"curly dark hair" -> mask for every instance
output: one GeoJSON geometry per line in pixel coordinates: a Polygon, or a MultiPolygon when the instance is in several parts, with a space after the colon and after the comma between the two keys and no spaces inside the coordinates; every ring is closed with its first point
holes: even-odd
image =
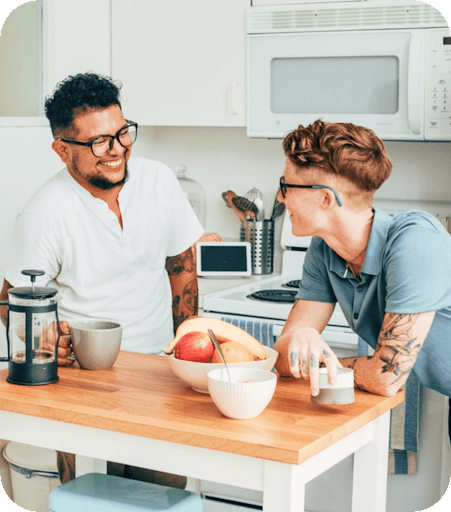
{"type": "Polygon", "coordinates": [[[57,84],[52,96],[46,97],[45,104],[45,114],[49,121],[52,132],[54,136],[59,135],[72,127],[75,116],[82,112],[101,109],[114,105],[121,107],[119,95],[122,84],[114,82],[111,78],[99,75],[93,72],[87,72],[87,73],[70,76],[57,84]]]}
{"type": "Polygon", "coordinates": [[[387,155],[385,146],[381,139],[371,130],[351,123],[326,123],[321,120],[317,120],[307,127],[301,125],[295,130],[284,136],[283,147],[286,156],[300,169],[320,169],[329,174],[346,178],[361,190],[367,192],[374,192],[389,178],[393,166],[387,155]]]}

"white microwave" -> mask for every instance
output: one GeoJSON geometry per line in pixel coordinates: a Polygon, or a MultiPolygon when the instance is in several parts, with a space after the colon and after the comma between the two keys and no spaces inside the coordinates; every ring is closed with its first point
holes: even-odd
{"type": "Polygon", "coordinates": [[[363,2],[345,2],[249,7],[247,13],[248,68],[247,133],[248,137],[281,138],[299,125],[307,125],[320,118],[328,122],[349,122],[372,129],[384,140],[416,140],[451,141],[451,42],[450,31],[444,18],[434,7],[416,0],[382,0],[363,2]]]}

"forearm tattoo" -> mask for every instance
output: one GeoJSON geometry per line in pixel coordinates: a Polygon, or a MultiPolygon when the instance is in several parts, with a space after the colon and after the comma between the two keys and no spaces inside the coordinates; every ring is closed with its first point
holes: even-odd
{"type": "MultiPolygon", "coordinates": [[[[367,360],[371,359],[372,356],[359,356],[352,359],[346,362],[346,368],[354,369],[358,360],[362,360],[366,357],[366,361],[367,360]]],[[[354,372],[354,387],[362,391],[368,391],[364,386],[363,384],[357,381],[357,374],[358,373],[354,372]]]]}
{"type": "Polygon", "coordinates": [[[396,378],[392,381],[395,383],[400,380],[403,376],[410,373],[414,365],[418,353],[422,345],[412,334],[412,329],[420,314],[386,314],[381,330],[375,353],[384,363],[382,367],[382,373],[391,372],[396,378]]]}
{"type": "Polygon", "coordinates": [[[194,273],[194,258],[190,247],[188,250],[180,254],[166,259],[166,269],[170,277],[173,276],[179,275],[185,272],[194,273]]]}
{"type": "Polygon", "coordinates": [[[197,276],[195,273],[195,264],[191,248],[177,256],[167,258],[166,263],[166,268],[171,282],[172,292],[172,306],[174,329],[175,332],[179,325],[185,320],[191,316],[196,315],[198,311],[198,289],[197,276]],[[181,286],[177,286],[177,281],[181,282],[181,286]]]}

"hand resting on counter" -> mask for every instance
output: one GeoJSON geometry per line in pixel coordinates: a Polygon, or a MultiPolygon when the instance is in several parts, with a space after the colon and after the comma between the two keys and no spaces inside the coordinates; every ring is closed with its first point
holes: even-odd
{"type": "Polygon", "coordinates": [[[307,327],[287,332],[282,334],[275,343],[273,348],[280,354],[275,364],[275,368],[281,376],[290,377],[309,379],[311,388],[312,396],[318,396],[320,390],[319,386],[320,380],[320,376],[319,369],[322,363],[327,367],[328,373],[328,380],[331,385],[336,384],[338,369],[343,367],[334,352],[315,329],[307,327]]]}

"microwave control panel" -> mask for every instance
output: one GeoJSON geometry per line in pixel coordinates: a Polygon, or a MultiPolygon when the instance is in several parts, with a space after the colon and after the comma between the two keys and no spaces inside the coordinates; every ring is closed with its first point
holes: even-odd
{"type": "Polygon", "coordinates": [[[449,29],[431,29],[426,31],[427,35],[426,60],[427,58],[426,71],[425,125],[425,140],[451,140],[451,35],[449,29]]]}

